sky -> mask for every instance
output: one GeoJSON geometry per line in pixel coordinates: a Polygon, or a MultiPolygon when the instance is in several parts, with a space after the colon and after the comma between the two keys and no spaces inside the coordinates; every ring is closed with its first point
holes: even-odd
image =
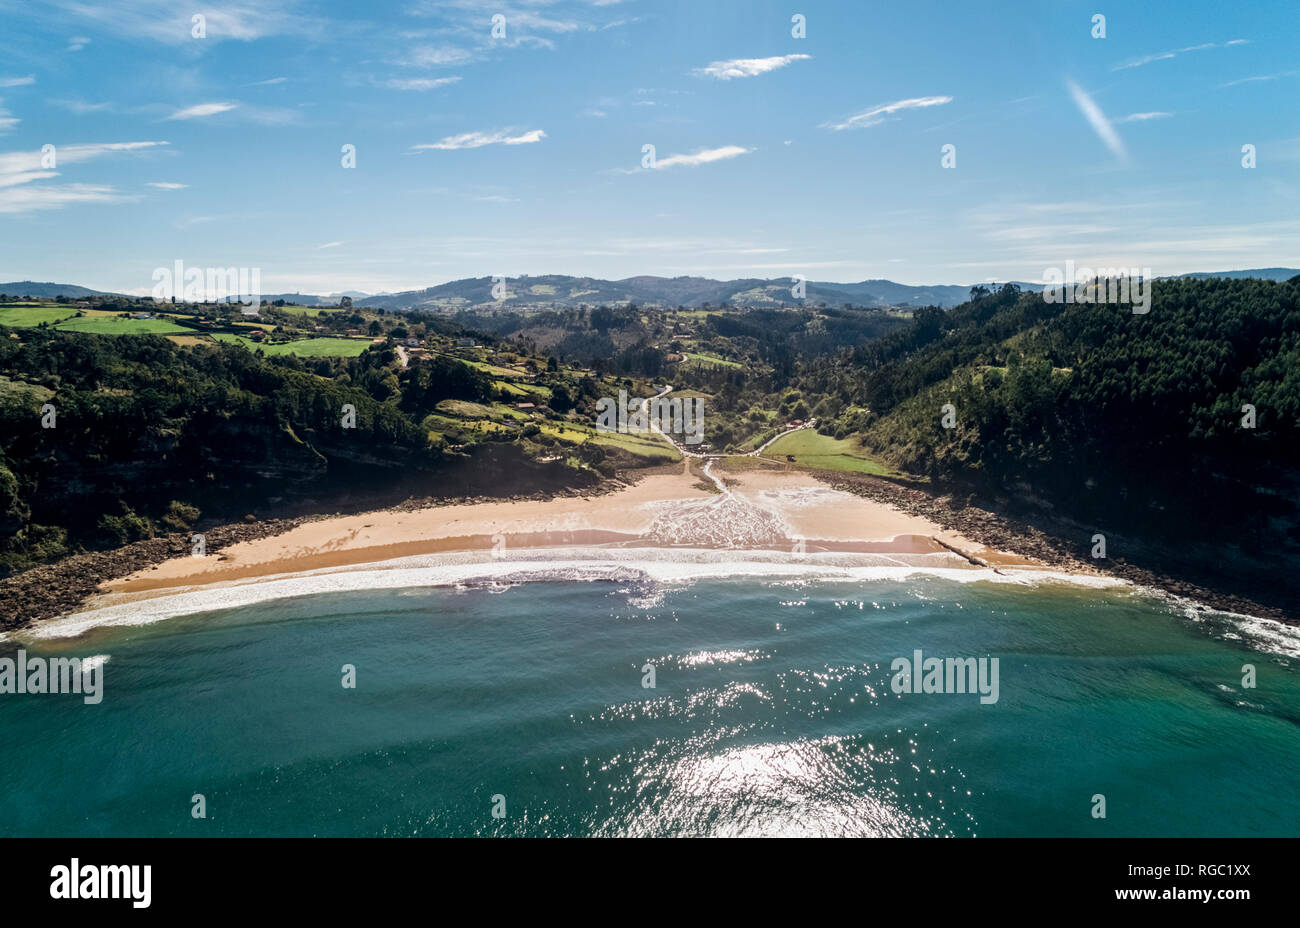
{"type": "Polygon", "coordinates": [[[145,295],[158,267],[259,267],[263,292],[399,291],[466,277],[527,275],[769,277],[940,284],[1041,279],[1051,266],[1140,267],[1155,275],[1300,264],[1300,8],[1294,0],[1127,2],[806,2],[802,0],[400,0],[396,2],[0,0],[0,280],[52,281],[145,295]],[[1244,145],[1254,146],[1255,167],[1243,167],[1244,145]]]}

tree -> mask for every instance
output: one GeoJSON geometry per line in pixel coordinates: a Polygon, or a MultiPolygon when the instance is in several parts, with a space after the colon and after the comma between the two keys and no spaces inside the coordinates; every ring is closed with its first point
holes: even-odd
{"type": "Polygon", "coordinates": [[[571,395],[565,386],[561,384],[556,384],[552,389],[552,396],[549,404],[551,408],[560,413],[566,413],[572,409],[574,404],[571,395]]]}

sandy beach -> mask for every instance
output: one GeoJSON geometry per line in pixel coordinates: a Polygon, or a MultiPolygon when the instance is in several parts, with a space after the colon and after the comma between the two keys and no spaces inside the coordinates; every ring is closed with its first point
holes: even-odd
{"type": "Polygon", "coordinates": [[[452,505],[409,510],[385,510],[307,521],[281,534],[235,544],[204,557],[179,556],[104,584],[106,591],[86,605],[96,608],[212,586],[451,552],[504,552],[562,547],[656,547],[921,555],[959,564],[958,553],[974,567],[1042,567],[1041,562],[985,547],[926,519],[864,497],[837,490],[805,472],[760,468],[732,471],[687,462],[678,471],[654,473],[615,493],[597,496],[452,505]]]}

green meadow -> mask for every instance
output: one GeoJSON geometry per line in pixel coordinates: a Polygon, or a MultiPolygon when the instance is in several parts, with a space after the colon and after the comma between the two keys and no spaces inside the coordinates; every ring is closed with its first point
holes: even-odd
{"type": "Polygon", "coordinates": [[[812,429],[804,429],[790,433],[779,439],[763,452],[762,457],[784,460],[793,455],[797,464],[809,468],[870,474],[883,476],[892,475],[892,471],[873,460],[857,441],[848,438],[838,439],[818,433],[812,429]]]}
{"type": "Polygon", "coordinates": [[[31,303],[0,304],[0,325],[18,328],[33,327],[43,323],[52,324],[76,315],[76,310],[68,307],[31,303]]]}
{"type": "Polygon", "coordinates": [[[250,351],[262,351],[266,356],[291,355],[306,357],[356,357],[370,347],[370,341],[361,339],[327,338],[311,338],[281,343],[258,342],[248,338],[230,333],[212,333],[212,337],[221,341],[242,345],[250,351]]]}
{"type": "Polygon", "coordinates": [[[164,318],[139,319],[110,315],[88,316],[73,318],[59,323],[54,327],[61,331],[91,334],[192,334],[193,330],[184,327],[164,318]]]}

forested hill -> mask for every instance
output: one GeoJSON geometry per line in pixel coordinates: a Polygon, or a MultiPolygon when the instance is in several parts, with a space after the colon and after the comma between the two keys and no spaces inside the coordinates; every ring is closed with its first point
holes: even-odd
{"type": "Polygon", "coordinates": [[[1088,482],[1115,487],[1203,478],[1206,468],[1250,481],[1263,469],[1295,466],[1300,460],[1300,276],[1287,283],[1230,279],[1156,281],[1150,313],[1135,315],[1127,305],[1047,303],[1040,295],[1021,293],[1010,287],[947,312],[921,310],[908,328],[857,349],[846,372],[854,400],[878,415],[869,432],[871,443],[899,463],[944,479],[1003,485],[1009,479],[1025,479],[1071,493],[1088,482]],[[955,405],[955,428],[941,427],[942,405],[955,405]],[[1255,406],[1255,428],[1241,425],[1246,404],[1255,406]]]}
{"type": "Polygon", "coordinates": [[[403,365],[393,346],[378,345],[354,358],[264,357],[227,342],[182,347],[156,335],[86,335],[36,327],[0,337],[0,576],[88,548],[114,547],[165,532],[189,532],[202,516],[209,525],[316,499],[315,509],[371,498],[459,494],[487,487],[504,494],[595,482],[593,474],[577,472],[558,461],[540,465],[521,440],[493,443],[471,458],[433,435],[427,421],[443,400],[491,400],[494,383],[475,368],[451,357],[435,356],[403,365]]]}
{"type": "Polygon", "coordinates": [[[904,470],[928,475],[938,485],[998,498],[1011,505],[1033,501],[1086,523],[1187,544],[1300,551],[1296,508],[1300,453],[1300,275],[1286,282],[1219,279],[1156,280],[1150,312],[1135,315],[1127,305],[1050,303],[1010,286],[946,312],[923,309],[907,328],[805,369],[804,392],[838,393],[847,408],[868,408],[866,445],[904,470]],[[952,404],[952,428],[943,427],[944,404],[952,404]]]}

